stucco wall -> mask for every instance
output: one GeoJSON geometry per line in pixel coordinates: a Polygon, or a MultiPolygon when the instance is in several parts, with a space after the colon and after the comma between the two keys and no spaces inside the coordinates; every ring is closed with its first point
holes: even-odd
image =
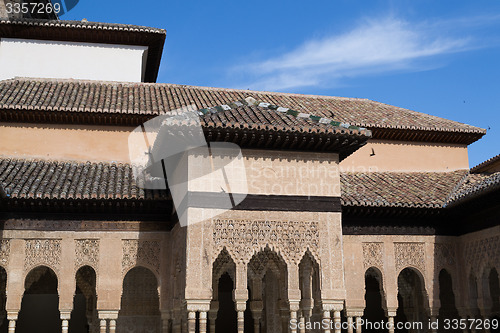
{"type": "Polygon", "coordinates": [[[422,172],[426,171],[433,172],[445,172],[469,168],[467,145],[417,142],[404,142],[381,140],[370,140],[367,144],[350,156],[341,162],[340,166],[342,171],[358,172],[375,171],[381,171],[422,172]]]}
{"type": "Polygon", "coordinates": [[[86,79],[96,80],[141,82],[143,75],[143,56],[148,47],[142,46],[114,45],[106,44],[71,42],[63,42],[2,38],[0,42],[0,80],[16,77],[61,78],[86,79]]]}

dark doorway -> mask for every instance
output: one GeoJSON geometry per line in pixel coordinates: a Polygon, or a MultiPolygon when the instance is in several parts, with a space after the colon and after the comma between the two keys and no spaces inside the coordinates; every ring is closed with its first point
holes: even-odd
{"type": "MultiPolygon", "coordinates": [[[[378,269],[372,267],[368,269],[365,273],[365,307],[363,319],[367,322],[375,323],[378,322],[385,322],[387,321],[383,307],[384,302],[383,291],[382,276],[378,269]]],[[[372,327],[367,327],[362,330],[365,332],[385,332],[388,330],[376,330],[372,327]]]]}
{"type": "Polygon", "coordinates": [[[0,265],[0,333],[7,333],[8,331],[8,325],[6,309],[6,293],[7,275],[6,270],[2,267],[0,265]]]}
{"type": "Polygon", "coordinates": [[[126,275],[123,282],[123,286],[121,302],[121,307],[119,313],[117,324],[117,332],[127,332],[129,331],[136,332],[161,333],[161,318],[159,308],[159,303],[158,284],[157,279],[153,272],[146,268],[142,267],[133,267],[126,275]]]}
{"type": "Polygon", "coordinates": [[[25,280],[25,291],[23,297],[16,328],[16,333],[56,333],[61,332],[61,322],[58,307],[59,302],[57,289],[58,283],[56,274],[49,267],[41,266],[30,271],[25,280]]]}
{"type": "Polygon", "coordinates": [[[72,312],[69,324],[69,331],[72,333],[80,333],[97,332],[99,329],[98,316],[96,308],[97,304],[96,289],[96,274],[93,268],[89,266],[82,266],[77,272],[75,277],[76,279],[76,287],[72,312]]]}
{"type": "MultiPolygon", "coordinates": [[[[457,310],[455,302],[455,296],[453,291],[452,278],[450,274],[444,269],[441,269],[439,276],[439,297],[441,305],[439,312],[439,322],[443,323],[445,319],[453,320],[459,318],[458,310],[457,310]]],[[[439,331],[443,332],[446,331],[451,331],[458,332],[461,330],[445,330],[443,325],[439,325],[439,331]]]]}
{"type": "Polygon", "coordinates": [[[411,328],[400,328],[396,327],[396,332],[424,332],[428,331],[426,323],[428,323],[427,306],[427,299],[425,292],[423,278],[413,268],[404,268],[398,276],[398,308],[395,323],[412,323],[411,328]],[[420,329],[417,325],[423,326],[420,329]]]}
{"type": "Polygon", "coordinates": [[[234,303],[232,293],[234,288],[232,280],[228,273],[224,273],[220,278],[218,282],[218,293],[219,309],[217,314],[216,325],[216,332],[225,332],[230,333],[237,332],[237,314],[234,303]]]}

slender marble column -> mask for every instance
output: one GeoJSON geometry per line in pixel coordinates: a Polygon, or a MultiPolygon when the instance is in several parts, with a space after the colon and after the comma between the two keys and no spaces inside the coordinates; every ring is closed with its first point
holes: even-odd
{"type": "Polygon", "coordinates": [[[109,324],[109,333],[116,333],[116,320],[114,319],[110,319],[109,324]]]}
{"type": "Polygon", "coordinates": [[[207,312],[203,311],[200,311],[199,314],[199,333],[206,333],[207,331],[207,312]]]}
{"type": "MultiPolygon", "coordinates": [[[[290,313],[290,322],[295,322],[297,325],[297,311],[293,310],[291,310],[290,313]]],[[[291,325],[290,332],[293,333],[297,333],[296,325],[292,326],[291,325]]]]}
{"type": "Polygon", "coordinates": [[[8,331],[10,333],[15,333],[16,324],[16,320],[9,320],[8,331]]]}
{"type": "Polygon", "coordinates": [[[388,329],[389,333],[394,333],[395,331],[394,322],[394,318],[393,316],[389,316],[388,319],[389,331],[388,329]]]}
{"type": "Polygon", "coordinates": [[[304,333],[306,332],[305,325],[305,319],[304,315],[301,315],[299,321],[300,324],[299,329],[299,333],[304,333]]]}
{"type": "Polygon", "coordinates": [[[189,311],[188,314],[188,333],[195,333],[196,323],[196,312],[193,311],[189,311]]]}
{"type": "Polygon", "coordinates": [[[337,333],[341,333],[341,319],[340,310],[334,310],[334,332],[337,333]]]}
{"type": "Polygon", "coordinates": [[[353,317],[352,316],[348,316],[347,319],[348,325],[347,329],[347,333],[353,333],[354,329],[353,331],[353,325],[354,325],[353,321],[353,317]]]}
{"type": "Polygon", "coordinates": [[[324,310],[323,312],[323,316],[322,321],[327,323],[329,324],[324,326],[326,327],[323,329],[323,333],[329,333],[331,332],[330,327],[330,319],[331,321],[330,312],[329,310],[324,310]]]}
{"type": "Polygon", "coordinates": [[[356,319],[356,333],[362,333],[362,318],[361,316],[357,316],[356,319]]]}
{"type": "Polygon", "coordinates": [[[107,320],[103,319],[101,319],[100,322],[100,333],[107,333],[107,320]]]}
{"type": "Polygon", "coordinates": [[[238,333],[244,333],[244,311],[238,311],[237,316],[237,323],[238,333]]]}

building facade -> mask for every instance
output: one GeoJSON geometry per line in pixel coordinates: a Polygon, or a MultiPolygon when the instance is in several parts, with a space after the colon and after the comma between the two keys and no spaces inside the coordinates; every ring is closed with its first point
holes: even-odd
{"type": "MultiPolygon", "coordinates": [[[[423,323],[423,327],[387,325],[385,332],[445,331],[445,319],[482,319],[481,325],[467,331],[494,331],[490,320],[500,315],[499,201],[500,165],[497,157],[469,170],[467,148],[486,133],[484,129],[364,99],[263,92],[155,83],[165,34],[158,29],[104,23],[5,19],[0,22],[1,44],[14,38],[75,43],[129,44],[142,47],[141,65],[144,70],[136,82],[120,82],[120,76],[97,80],[41,77],[43,73],[32,72],[30,78],[18,77],[0,80],[0,220],[3,225],[0,250],[0,290],[4,332],[239,332],[357,332],[378,330],[366,323],[423,323]],[[206,142],[232,142],[240,147],[246,174],[246,199],[229,211],[218,205],[218,199],[232,190],[215,186],[210,178],[190,184],[186,198],[186,226],[182,226],[169,189],[143,189],[136,180],[129,158],[128,135],[144,122],[192,104],[199,113],[206,142]],[[427,325],[440,319],[439,328],[427,325]]],[[[184,171],[191,176],[203,172],[202,167],[224,157],[189,153],[184,171]]]]}

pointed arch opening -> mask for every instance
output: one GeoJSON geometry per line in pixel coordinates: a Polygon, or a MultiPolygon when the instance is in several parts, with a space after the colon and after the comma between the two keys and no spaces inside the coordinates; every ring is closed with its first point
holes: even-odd
{"type": "Polygon", "coordinates": [[[58,290],[58,280],[54,271],[48,267],[44,266],[40,266],[31,270],[27,275],[25,279],[25,291],[22,299],[21,308],[16,327],[16,333],[30,333],[34,332],[41,333],[54,333],[61,332],[61,324],[60,315],[58,307],[59,303],[58,290]]]}
{"type": "MultiPolygon", "coordinates": [[[[439,292],[440,306],[438,319],[441,323],[446,319],[458,319],[459,317],[458,311],[456,307],[455,299],[455,295],[453,291],[453,282],[451,276],[446,269],[442,269],[439,274],[439,292]]],[[[445,331],[444,327],[440,327],[440,331],[445,331]]],[[[460,330],[454,330],[457,332],[460,330]]]]}
{"type": "Polygon", "coordinates": [[[212,309],[209,318],[209,327],[214,328],[216,332],[236,332],[237,328],[237,313],[235,308],[235,304],[233,300],[233,293],[235,281],[236,267],[235,263],[226,249],[223,249],[213,263],[212,276],[212,284],[213,292],[212,309]]]}
{"type": "Polygon", "coordinates": [[[500,316],[500,286],[499,275],[496,269],[492,268],[490,271],[488,278],[491,302],[492,307],[491,308],[491,312],[493,315],[500,316]]]}
{"type": "MultiPolygon", "coordinates": [[[[378,268],[371,267],[366,270],[365,275],[365,307],[364,314],[362,318],[366,321],[374,323],[377,322],[385,322],[387,321],[385,312],[386,304],[385,294],[383,290],[383,280],[382,274],[378,268]]],[[[381,332],[381,330],[373,330],[368,325],[364,332],[381,332]]]]}
{"type": "Polygon", "coordinates": [[[117,322],[117,332],[138,332],[161,333],[161,319],[159,306],[158,282],[154,273],[150,269],[139,266],[131,269],[125,276],[123,282],[121,305],[117,322]]]}
{"type": "Polygon", "coordinates": [[[91,266],[83,266],[77,270],[75,275],[76,285],[75,293],[73,303],[73,309],[69,323],[69,331],[72,333],[84,333],[98,331],[99,327],[97,308],[96,277],[96,272],[91,266]]]}
{"type": "MultiPolygon", "coordinates": [[[[398,308],[395,322],[405,322],[422,323],[422,330],[425,329],[424,324],[428,322],[428,298],[425,289],[424,279],[421,273],[416,268],[405,268],[400,273],[398,277],[398,308]]],[[[412,330],[405,329],[407,328],[396,329],[397,332],[413,333],[414,332],[421,331],[415,325],[412,330]]]]}
{"type": "Polygon", "coordinates": [[[307,251],[302,258],[299,264],[299,283],[301,294],[300,308],[302,313],[300,315],[304,316],[305,322],[320,322],[322,317],[321,302],[320,277],[319,270],[319,265],[311,252],[307,251]]]}
{"type": "MultiPolygon", "coordinates": [[[[248,285],[250,290],[251,302],[260,305],[252,311],[254,328],[258,323],[260,328],[260,332],[267,333],[283,333],[288,331],[289,310],[287,306],[287,290],[288,282],[287,267],[286,263],[280,255],[268,247],[266,247],[252,257],[248,265],[248,285]]],[[[253,328],[248,325],[249,330],[253,328]]]]}

